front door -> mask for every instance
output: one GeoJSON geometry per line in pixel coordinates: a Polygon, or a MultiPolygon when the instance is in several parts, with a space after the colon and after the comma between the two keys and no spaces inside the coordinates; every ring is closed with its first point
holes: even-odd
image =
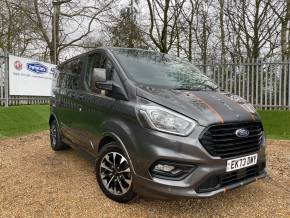
{"type": "Polygon", "coordinates": [[[101,68],[106,69],[107,80],[115,80],[117,75],[117,74],[111,60],[103,53],[95,53],[87,56],[86,67],[86,71],[83,77],[83,82],[80,93],[79,102],[81,107],[78,113],[75,118],[76,122],[73,123],[75,129],[81,130],[82,142],[81,146],[86,149],[89,153],[94,154],[96,153],[96,148],[99,141],[103,132],[103,125],[105,125],[104,121],[112,115],[112,107],[116,104],[117,100],[110,96],[106,91],[95,88],[95,84],[93,84],[92,80],[93,72],[94,68],[101,68]]]}
{"type": "Polygon", "coordinates": [[[81,68],[81,64],[82,62],[80,58],[76,58],[60,66],[59,82],[60,90],[59,89],[58,100],[59,104],[57,113],[61,123],[62,131],[64,135],[67,139],[75,144],[79,144],[79,135],[77,131],[73,127],[73,123],[75,122],[74,118],[80,107],[77,96],[78,94],[80,82],[81,68]]]}

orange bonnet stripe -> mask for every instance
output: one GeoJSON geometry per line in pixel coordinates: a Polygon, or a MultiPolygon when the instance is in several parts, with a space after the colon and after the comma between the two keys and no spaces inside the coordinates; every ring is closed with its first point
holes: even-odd
{"type": "Polygon", "coordinates": [[[221,123],[224,123],[224,120],[222,116],[212,107],[206,102],[204,100],[192,93],[190,94],[192,94],[198,99],[206,105],[210,111],[211,111],[219,117],[221,123]]]}

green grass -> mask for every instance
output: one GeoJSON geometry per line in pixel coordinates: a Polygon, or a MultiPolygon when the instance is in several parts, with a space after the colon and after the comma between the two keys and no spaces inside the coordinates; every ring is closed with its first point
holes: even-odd
{"type": "Polygon", "coordinates": [[[259,113],[262,119],[267,138],[272,139],[283,139],[290,140],[290,111],[266,110],[268,111],[259,111],[259,113]]]}
{"type": "MultiPolygon", "coordinates": [[[[0,107],[0,138],[3,138],[31,133],[48,129],[49,105],[28,105],[26,106],[15,106],[7,108],[0,107]]],[[[286,139],[290,140],[290,111],[277,111],[273,110],[271,111],[259,111],[263,122],[267,137],[271,139],[286,139]]]]}
{"type": "Polygon", "coordinates": [[[44,130],[48,129],[49,105],[27,105],[25,106],[14,106],[6,108],[4,107],[0,107],[0,138],[4,138],[13,136],[22,135],[30,133],[44,130]]]}

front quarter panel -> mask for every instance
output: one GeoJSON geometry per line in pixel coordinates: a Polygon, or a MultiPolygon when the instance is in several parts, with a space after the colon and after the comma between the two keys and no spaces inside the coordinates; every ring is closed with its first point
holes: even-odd
{"type": "MultiPolygon", "coordinates": [[[[134,167],[138,165],[138,158],[136,158],[136,151],[139,149],[136,140],[134,131],[140,128],[140,124],[138,122],[135,112],[135,104],[131,102],[123,101],[117,101],[111,110],[112,110],[112,114],[102,121],[101,128],[103,133],[103,137],[109,135],[111,136],[121,143],[123,150],[128,155],[130,160],[134,163],[134,167]]],[[[95,148],[96,156],[100,147],[95,148]]],[[[95,144],[99,145],[100,140],[95,144]]]]}

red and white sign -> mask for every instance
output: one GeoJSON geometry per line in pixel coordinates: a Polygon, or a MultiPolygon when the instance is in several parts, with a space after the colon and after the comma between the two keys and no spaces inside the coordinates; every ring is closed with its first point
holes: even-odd
{"type": "Polygon", "coordinates": [[[30,59],[18,57],[10,55],[9,58],[9,91],[10,95],[34,96],[51,96],[51,92],[52,80],[54,79],[53,74],[54,74],[53,70],[56,66],[51,64],[37,61],[30,59]]]}
{"type": "Polygon", "coordinates": [[[19,61],[15,61],[14,66],[16,70],[22,70],[22,63],[19,61]]]}

